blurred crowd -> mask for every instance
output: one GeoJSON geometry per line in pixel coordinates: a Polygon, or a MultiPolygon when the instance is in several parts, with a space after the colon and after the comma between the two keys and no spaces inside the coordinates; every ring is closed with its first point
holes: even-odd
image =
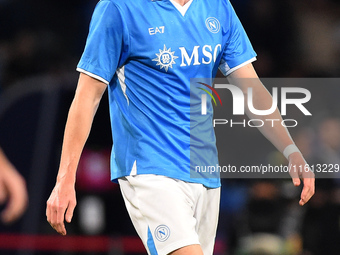
{"type": "MultiPolygon", "coordinates": [[[[0,0],[0,97],[19,84],[28,84],[49,80],[56,84],[69,84],[60,88],[55,120],[55,129],[49,144],[52,155],[45,174],[44,194],[37,203],[42,203],[35,234],[50,234],[52,231],[44,220],[44,204],[55,180],[63,130],[68,108],[73,95],[77,77],[75,68],[84,47],[91,15],[97,0],[48,1],[28,0],[0,0]]],[[[309,203],[301,209],[298,204],[299,189],[294,188],[290,180],[261,180],[223,179],[222,199],[218,240],[222,243],[224,254],[279,255],[334,255],[339,254],[340,226],[340,179],[338,175],[316,180],[316,193],[309,203]]],[[[340,0],[231,0],[259,57],[254,65],[260,77],[307,77],[324,78],[340,76],[340,0]]],[[[95,120],[94,126],[79,166],[78,177],[78,212],[70,234],[104,235],[135,235],[116,185],[109,182],[109,168],[108,164],[111,141],[106,97],[104,99],[95,120]]],[[[313,115],[313,121],[306,122],[291,131],[293,138],[309,163],[340,164],[340,89],[334,87],[316,95],[315,103],[323,107],[313,115]]],[[[27,164],[34,165],[30,160],[33,153],[23,153],[33,147],[36,127],[35,117],[40,110],[38,95],[20,103],[33,117],[27,120],[28,113],[11,106],[11,115],[5,114],[0,108],[0,144],[18,170],[26,179],[30,197],[30,205],[25,219],[13,227],[0,228],[2,232],[29,231],[26,225],[33,222],[30,217],[31,204],[35,199],[30,192],[34,189],[27,164]],[[25,136],[20,136],[24,128],[25,136]]],[[[287,163],[280,153],[261,147],[257,150],[265,152],[266,161],[275,164],[287,163]]],[[[255,131],[250,131],[243,137],[244,141],[255,131]]],[[[230,137],[231,144],[239,138],[230,137]]],[[[236,153],[228,157],[238,157],[236,153]]],[[[49,82],[42,86],[48,88],[49,82]]]]}

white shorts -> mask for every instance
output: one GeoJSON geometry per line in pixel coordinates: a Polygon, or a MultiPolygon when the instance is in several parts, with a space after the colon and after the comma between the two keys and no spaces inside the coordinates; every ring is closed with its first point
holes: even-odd
{"type": "Polygon", "coordinates": [[[148,175],[143,175],[129,176],[119,179],[120,186],[127,209],[133,224],[138,234],[142,240],[147,250],[148,254],[155,255],[165,255],[182,247],[194,244],[200,244],[203,251],[204,255],[209,255],[213,254],[214,245],[218,219],[220,196],[220,188],[212,189],[206,188],[202,184],[190,183],[158,175],[148,175]]]}

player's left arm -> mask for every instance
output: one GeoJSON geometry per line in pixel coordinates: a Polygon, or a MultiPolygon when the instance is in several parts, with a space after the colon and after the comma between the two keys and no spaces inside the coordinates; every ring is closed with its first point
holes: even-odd
{"type": "MultiPolygon", "coordinates": [[[[300,186],[300,177],[304,183],[299,204],[304,205],[313,196],[315,189],[315,180],[314,175],[310,170],[306,169],[306,163],[301,153],[297,151],[290,153],[288,148],[293,147],[294,143],[286,127],[282,125],[274,125],[269,121],[264,121],[267,119],[275,119],[281,122],[282,120],[281,114],[277,108],[272,114],[263,116],[253,114],[249,109],[247,104],[245,104],[246,115],[251,119],[261,119],[265,124],[259,128],[260,132],[282,153],[288,149],[288,157],[290,169],[301,169],[304,171],[291,171],[290,174],[292,177],[293,182],[295,186],[300,186]],[[295,168],[291,166],[296,166],[295,168]]],[[[248,88],[251,87],[253,94],[253,104],[256,109],[261,110],[266,110],[272,107],[272,97],[260,80],[254,69],[252,64],[250,63],[232,72],[227,78],[230,83],[239,87],[243,92],[247,99],[248,88]]]]}

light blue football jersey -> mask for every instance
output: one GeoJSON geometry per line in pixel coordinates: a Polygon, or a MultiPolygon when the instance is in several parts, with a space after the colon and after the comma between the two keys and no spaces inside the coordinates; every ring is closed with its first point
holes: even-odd
{"type": "MultiPolygon", "coordinates": [[[[210,188],[220,187],[220,178],[194,178],[190,177],[190,169],[193,165],[206,166],[218,164],[215,136],[212,124],[212,110],[204,117],[200,116],[194,125],[190,125],[190,121],[194,115],[200,115],[200,108],[194,113],[190,112],[190,78],[214,78],[218,68],[226,75],[239,67],[255,60],[256,55],[240,22],[228,0],[193,0],[183,16],[170,0],[157,1],[145,0],[102,0],[97,5],[94,11],[85,48],[77,69],[108,84],[110,112],[113,140],[111,160],[111,176],[113,181],[122,176],[141,174],[157,174],[189,182],[201,183],[210,188]]],[[[212,109],[210,101],[207,108],[212,109]]]]}

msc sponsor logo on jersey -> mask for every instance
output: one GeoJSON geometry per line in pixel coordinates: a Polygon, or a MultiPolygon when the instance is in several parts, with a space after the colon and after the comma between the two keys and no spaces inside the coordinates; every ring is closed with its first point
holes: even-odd
{"type": "MultiPolygon", "coordinates": [[[[216,46],[206,45],[202,46],[194,46],[193,50],[189,54],[185,47],[178,47],[181,53],[180,60],[180,67],[186,66],[206,64],[207,65],[211,63],[215,63],[218,55],[221,51],[221,44],[217,44],[216,46]]],[[[165,44],[163,50],[159,49],[159,53],[155,53],[157,57],[151,60],[157,62],[156,66],[160,66],[160,70],[164,68],[167,73],[168,69],[173,67],[173,64],[176,64],[175,59],[180,58],[174,55],[176,51],[171,51],[171,48],[167,49],[165,44]]]]}
{"type": "Polygon", "coordinates": [[[214,33],[218,33],[220,30],[220,22],[214,17],[210,17],[208,18],[207,18],[205,23],[206,25],[206,26],[210,32],[214,33]]]}
{"type": "Polygon", "coordinates": [[[179,58],[173,54],[176,52],[171,52],[171,48],[167,49],[165,44],[163,50],[160,49],[158,54],[157,52],[156,54],[157,58],[152,59],[152,61],[156,61],[157,62],[156,66],[160,66],[160,69],[164,68],[167,73],[169,67],[172,68],[172,64],[176,64],[175,59],[179,58]]]}

